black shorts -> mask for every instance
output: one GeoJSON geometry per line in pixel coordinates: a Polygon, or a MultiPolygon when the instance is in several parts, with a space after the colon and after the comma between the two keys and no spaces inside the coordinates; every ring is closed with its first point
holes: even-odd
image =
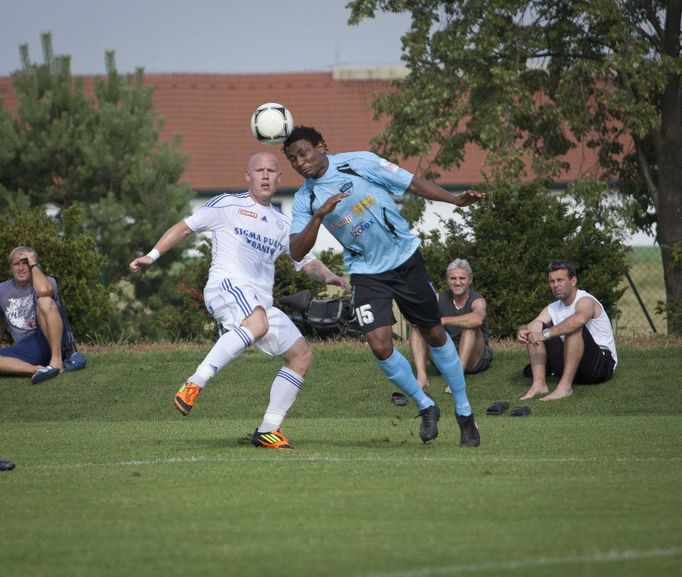
{"type": "MultiPolygon", "coordinates": [[[[583,326],[582,333],[584,344],[584,351],[573,382],[579,384],[596,384],[609,380],[613,374],[615,363],[610,351],[602,348],[597,345],[587,327],[583,326]]],[[[560,338],[553,338],[545,342],[547,354],[547,373],[553,373],[560,377],[564,369],[564,341],[560,338]]]]}
{"type": "Polygon", "coordinates": [[[429,327],[440,325],[440,314],[435,290],[418,249],[407,261],[395,269],[377,275],[361,274],[352,274],[350,280],[353,290],[353,305],[362,331],[366,333],[383,326],[391,326],[396,322],[391,304],[394,300],[402,314],[409,323],[419,327],[429,327]]]}

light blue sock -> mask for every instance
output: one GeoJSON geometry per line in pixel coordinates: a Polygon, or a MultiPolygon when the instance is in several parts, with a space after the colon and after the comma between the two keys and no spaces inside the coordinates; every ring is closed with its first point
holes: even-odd
{"type": "Polygon", "coordinates": [[[391,382],[407,395],[413,399],[420,410],[431,406],[435,404],[433,400],[425,394],[419,385],[408,361],[395,347],[391,356],[383,361],[376,359],[379,366],[391,382]]]}
{"type": "Polygon", "coordinates": [[[450,387],[455,406],[455,414],[465,416],[470,415],[472,411],[466,392],[466,385],[463,368],[456,349],[450,336],[446,333],[447,340],[445,344],[440,347],[431,347],[432,358],[434,363],[450,387]]]}

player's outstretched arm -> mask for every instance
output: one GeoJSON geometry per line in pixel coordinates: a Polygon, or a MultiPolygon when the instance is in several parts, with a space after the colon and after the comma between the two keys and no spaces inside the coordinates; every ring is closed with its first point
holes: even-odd
{"type": "Polygon", "coordinates": [[[166,252],[172,248],[193,232],[185,222],[184,220],[181,220],[166,231],[159,240],[151,251],[146,255],[139,257],[132,261],[129,265],[130,270],[137,273],[141,268],[152,265],[158,259],[160,255],[166,252]]]}
{"type": "Polygon", "coordinates": [[[467,206],[483,199],[486,195],[480,191],[469,190],[456,194],[451,193],[440,186],[432,182],[418,176],[414,176],[410,185],[407,190],[416,195],[427,199],[449,203],[461,207],[467,206]]]}

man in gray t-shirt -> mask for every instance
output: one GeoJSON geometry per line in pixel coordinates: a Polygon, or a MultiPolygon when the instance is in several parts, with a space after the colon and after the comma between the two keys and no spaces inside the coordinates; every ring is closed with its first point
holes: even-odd
{"type": "Polygon", "coordinates": [[[32,375],[32,383],[38,383],[57,376],[63,370],[62,349],[63,322],[59,304],[59,296],[55,279],[44,274],[38,263],[37,253],[29,247],[19,246],[12,250],[9,256],[9,263],[13,278],[0,283],[0,331],[8,330],[14,341],[14,345],[0,349],[0,374],[21,375],[32,375]]]}
{"type": "MultiPolygon", "coordinates": [[[[493,353],[489,343],[489,331],[487,321],[487,303],[483,296],[471,288],[474,272],[466,259],[454,259],[448,266],[445,275],[449,289],[438,293],[438,302],[442,324],[453,340],[466,373],[471,374],[482,372],[489,368],[493,358],[493,353]]],[[[428,385],[425,363],[426,351],[422,340],[416,331],[411,330],[409,338],[411,351],[418,381],[423,387],[428,385]]],[[[447,386],[444,392],[450,392],[447,386]]]]}

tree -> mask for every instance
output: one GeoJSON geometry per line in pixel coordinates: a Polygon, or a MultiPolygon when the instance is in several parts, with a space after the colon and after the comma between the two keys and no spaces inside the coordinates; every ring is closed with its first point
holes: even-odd
{"type": "MultiPolygon", "coordinates": [[[[7,210],[25,207],[55,207],[57,219],[63,210],[75,204],[81,204],[83,213],[82,230],[92,236],[100,253],[107,256],[103,274],[105,280],[112,283],[127,275],[127,265],[138,251],[148,249],[166,229],[190,212],[189,201],[194,196],[189,186],[177,183],[185,169],[185,158],[180,151],[178,139],[171,143],[162,143],[159,139],[163,124],[153,108],[153,88],[145,85],[143,70],[124,78],[118,74],[113,53],[106,53],[106,77],[95,79],[94,97],[87,96],[82,79],[71,77],[69,56],[54,56],[50,34],[43,34],[43,63],[35,64],[30,61],[27,44],[20,47],[22,66],[12,77],[18,100],[18,109],[12,118],[0,102],[0,207],[7,210]]],[[[158,264],[163,268],[171,267],[173,255],[158,264]]],[[[178,246],[174,253],[177,257],[183,248],[178,246]]]]}
{"type": "Polygon", "coordinates": [[[375,102],[375,114],[391,116],[391,123],[375,144],[388,156],[430,156],[435,170],[461,162],[466,144],[476,143],[489,153],[485,174],[492,179],[523,178],[527,158],[535,176],[557,181],[567,164],[560,157],[573,147],[584,144],[598,151],[599,165],[592,176],[605,182],[616,182],[615,189],[630,226],[650,232],[655,224],[664,266],[669,332],[682,335],[682,140],[682,98],[680,46],[682,0],[600,0],[595,2],[540,0],[464,0],[445,2],[430,0],[354,0],[349,3],[351,24],[372,16],[378,11],[412,12],[412,28],[403,36],[404,58],[410,75],[375,102]]]}

